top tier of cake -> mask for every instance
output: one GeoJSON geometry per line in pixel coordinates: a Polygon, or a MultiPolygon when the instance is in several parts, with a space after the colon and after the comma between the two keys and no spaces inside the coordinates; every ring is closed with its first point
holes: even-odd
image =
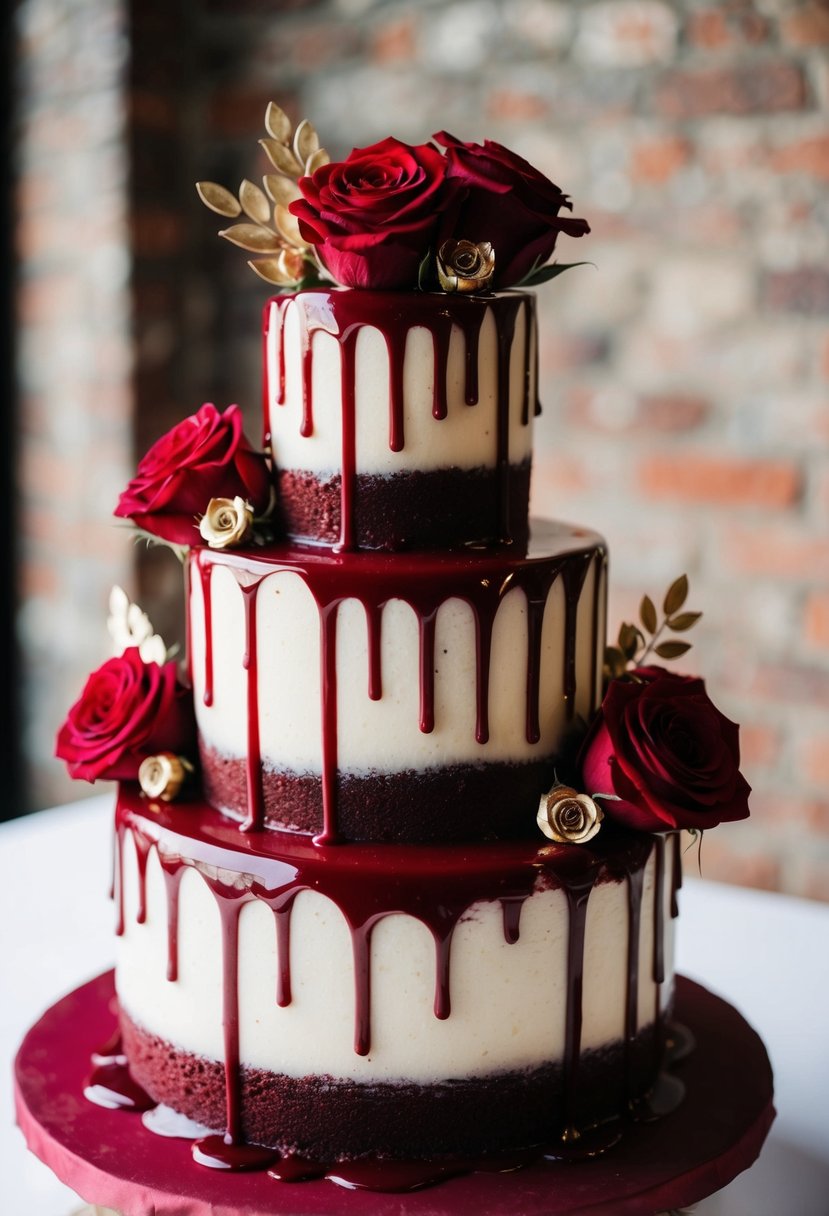
{"type": "Polygon", "coordinates": [[[534,295],[514,291],[482,296],[335,290],[306,291],[269,300],[264,313],[264,426],[273,449],[283,523],[289,537],[337,545],[341,548],[410,549],[448,548],[469,544],[527,540],[532,424],[537,408],[537,345],[534,295]]]}

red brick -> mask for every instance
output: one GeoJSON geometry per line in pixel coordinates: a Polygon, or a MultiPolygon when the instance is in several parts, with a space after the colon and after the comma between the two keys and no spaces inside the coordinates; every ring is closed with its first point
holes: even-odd
{"type": "Polygon", "coordinates": [[[516,121],[527,121],[542,118],[549,113],[549,105],[544,98],[536,94],[513,89],[502,88],[493,90],[488,95],[485,106],[487,116],[493,120],[516,121]]]}
{"type": "Polygon", "coordinates": [[[606,420],[601,407],[601,390],[594,390],[578,385],[567,394],[566,407],[568,420],[576,425],[606,433],[620,434],[651,433],[656,431],[664,433],[685,433],[698,427],[710,413],[710,402],[699,397],[680,393],[646,394],[639,397],[629,415],[618,419],[606,420]]]}
{"type": "Polygon", "coordinates": [[[806,174],[822,180],[829,180],[829,135],[821,135],[798,140],[777,148],[771,155],[770,162],[773,169],[781,173],[797,172],[806,174]]]}
{"type": "Polygon", "coordinates": [[[132,215],[132,246],[135,256],[149,258],[168,257],[183,250],[185,240],[185,223],[181,214],[159,205],[153,208],[146,206],[132,215]]]}
{"type": "Polygon", "coordinates": [[[829,671],[814,666],[792,662],[761,662],[754,673],[751,684],[753,693],[777,702],[815,706],[822,709],[829,704],[829,671]]]}
{"type": "Polygon", "coordinates": [[[814,734],[805,739],[798,745],[797,752],[798,763],[801,770],[810,784],[826,791],[829,795],[829,725],[824,734],[814,734]]]}
{"type": "Polygon", "coordinates": [[[375,30],[371,40],[371,55],[376,62],[385,64],[411,60],[414,56],[416,45],[415,24],[411,17],[406,16],[398,20],[388,22],[375,30]]]}
{"type": "Polygon", "coordinates": [[[829,650],[829,590],[813,591],[807,599],[804,616],[804,630],[806,639],[816,646],[829,650]]]}
{"type": "Polygon", "coordinates": [[[656,89],[655,104],[659,111],[673,119],[684,119],[717,114],[732,114],[737,115],[798,110],[804,107],[807,99],[806,81],[800,66],[785,59],[770,59],[723,68],[698,70],[679,70],[664,74],[656,89]]]}
{"type": "Polygon", "coordinates": [[[20,593],[23,600],[36,597],[57,598],[60,587],[57,568],[54,563],[35,560],[27,560],[21,564],[21,572],[20,593]]]}
{"type": "Polygon", "coordinates": [[[801,491],[801,474],[797,465],[790,461],[730,459],[688,454],[662,453],[640,461],[638,485],[649,496],[660,499],[670,499],[692,503],[708,503],[776,507],[791,506],[797,502],[801,491]]]}
{"type": "Polygon", "coordinates": [[[740,747],[741,763],[744,771],[754,768],[768,768],[776,763],[780,752],[780,733],[776,728],[765,724],[743,722],[740,726],[740,747]]]}
{"type": "Polygon", "coordinates": [[[776,579],[801,580],[814,580],[815,573],[829,569],[829,538],[822,536],[811,537],[798,525],[776,525],[748,527],[730,525],[721,530],[721,566],[736,572],[770,576],[776,579]]]}
{"type": "Polygon", "coordinates": [[[794,46],[803,47],[823,45],[829,42],[829,5],[819,1],[803,4],[796,10],[784,16],[780,24],[781,33],[784,40],[794,46]]]}
{"type": "MultiPolygon", "coordinates": [[[[773,891],[781,890],[781,863],[774,846],[770,844],[767,851],[753,850],[730,843],[735,838],[722,826],[703,834],[700,857],[702,877],[707,880],[718,881],[740,886],[773,891]]],[[[690,852],[685,855],[685,865],[687,873],[697,873],[696,855],[692,856],[690,852]]],[[[745,830],[745,824],[734,825],[733,831],[745,830]]]]}
{"type": "Polygon", "coordinates": [[[708,400],[698,396],[679,393],[645,394],[640,400],[639,419],[642,427],[647,431],[684,432],[694,429],[704,421],[710,412],[711,404],[708,400]]]}
{"type": "Polygon", "coordinates": [[[829,802],[824,798],[814,798],[801,794],[794,796],[791,788],[770,788],[752,792],[750,802],[752,826],[757,825],[779,837],[790,837],[795,829],[822,836],[829,836],[829,802]]]}
{"type": "Polygon", "coordinates": [[[143,89],[135,89],[129,97],[129,112],[131,125],[145,132],[169,134],[179,131],[181,115],[178,95],[143,89]]]}
{"type": "Polygon", "coordinates": [[[252,153],[256,148],[256,140],[265,135],[264,118],[269,102],[274,101],[296,119],[296,96],[277,89],[255,89],[238,86],[226,86],[213,91],[209,98],[206,120],[208,127],[214,134],[214,139],[222,137],[244,139],[249,141],[252,153]]]}
{"type": "Polygon", "coordinates": [[[634,146],[631,162],[631,176],[636,180],[660,184],[668,180],[690,160],[691,147],[688,141],[678,136],[667,136],[660,139],[643,142],[634,146]]]}
{"type": "Polygon", "coordinates": [[[567,496],[585,493],[592,483],[591,474],[581,461],[571,456],[547,451],[539,454],[533,463],[533,494],[538,510],[549,511],[554,503],[560,509],[567,496]]]}
{"type": "Polygon", "coordinates": [[[765,306],[774,311],[789,312],[806,315],[821,315],[829,313],[829,271],[817,266],[805,267],[790,271],[779,271],[764,275],[762,295],[765,306]]]}
{"type": "Polygon", "coordinates": [[[686,37],[691,44],[707,50],[718,50],[742,42],[754,44],[765,41],[768,37],[770,30],[769,24],[760,14],[750,11],[730,13],[717,8],[707,8],[691,14],[686,27],[686,37]]]}

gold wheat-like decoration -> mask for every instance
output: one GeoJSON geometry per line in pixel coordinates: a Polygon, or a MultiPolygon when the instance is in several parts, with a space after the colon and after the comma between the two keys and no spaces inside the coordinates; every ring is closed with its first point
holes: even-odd
{"type": "Polygon", "coordinates": [[[302,120],[294,132],[290,119],[276,103],[270,102],[264,119],[267,137],[259,140],[275,172],[263,175],[263,189],[250,180],[243,180],[236,196],[228,189],[214,182],[196,182],[196,189],[201,200],[210,210],[226,218],[241,221],[219,231],[219,236],[250,253],[262,255],[247,263],[261,278],[283,290],[289,290],[318,281],[323,271],[312,248],[302,239],[297,221],[288,209],[289,203],[302,197],[297,182],[331,160],[322,146],[315,128],[308,120],[302,120]]]}

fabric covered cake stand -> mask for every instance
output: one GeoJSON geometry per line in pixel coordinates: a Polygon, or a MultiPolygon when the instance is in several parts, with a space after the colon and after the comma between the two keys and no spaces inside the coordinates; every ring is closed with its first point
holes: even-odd
{"type": "Polygon", "coordinates": [[[473,1173],[421,1191],[396,1194],[347,1190],[329,1181],[281,1183],[262,1173],[224,1173],[194,1164],[187,1140],[164,1138],[146,1129],[137,1114],[107,1110],[83,1098],[92,1053],[112,1036],[115,1024],[113,977],[109,971],[72,992],[49,1010],[27,1034],[15,1063],[15,1095],[18,1121],[30,1149],[86,1202],[114,1209],[125,1216],[374,1216],[481,1216],[643,1216],[690,1205],[719,1190],[756,1159],[774,1117],[771,1068],[762,1041],[732,1006],[685,978],[676,981],[676,1017],[696,1036],[697,1050],[673,1068],[686,1086],[686,1099],[674,1113],[655,1123],[631,1124],[617,1147],[589,1162],[569,1164],[541,1162],[511,1173],[473,1173]]]}

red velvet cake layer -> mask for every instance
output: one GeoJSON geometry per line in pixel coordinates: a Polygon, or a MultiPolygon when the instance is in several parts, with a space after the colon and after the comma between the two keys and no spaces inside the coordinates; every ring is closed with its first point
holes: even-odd
{"type": "MultiPolygon", "coordinates": [[[[400,472],[387,476],[356,474],[352,481],[354,544],[362,548],[394,551],[458,547],[470,543],[483,543],[500,540],[502,495],[507,494],[512,541],[525,544],[528,534],[530,460],[508,466],[505,486],[501,470],[487,468],[400,472]]],[[[277,475],[281,518],[286,534],[297,539],[336,543],[340,540],[342,525],[342,484],[339,472],[324,480],[305,470],[281,469],[277,475]]]]}
{"type": "MultiPolygon", "coordinates": [[[[554,780],[554,762],[546,760],[519,764],[454,765],[446,768],[388,774],[374,773],[358,776],[340,772],[337,777],[338,823],[342,840],[400,843],[442,843],[494,839],[514,839],[536,835],[535,814],[539,798],[554,780]]],[[[312,834],[320,833],[324,827],[322,776],[263,770],[262,781],[265,826],[312,834]]],[[[247,766],[243,759],[224,758],[202,744],[201,755],[203,790],[208,801],[244,820],[248,813],[247,766]]]]}
{"type": "MultiPolygon", "coordinates": [[[[245,1067],[240,1068],[240,1127],[247,1143],[261,1144],[324,1163],[364,1156],[418,1159],[478,1155],[551,1144],[562,1134],[564,1118],[563,1071],[559,1062],[542,1067],[478,1078],[449,1080],[431,1085],[379,1083],[366,1084],[324,1076],[291,1077],[245,1067]]],[[[184,1051],[139,1028],[122,1009],[120,1017],[124,1045],[134,1077],[151,1096],[202,1124],[221,1131],[226,1125],[225,1065],[184,1051]]],[[[643,1095],[655,1080],[658,1064],[652,1024],[641,1031],[627,1049],[621,1041],[580,1056],[576,1117],[582,1127],[625,1113],[630,1095],[643,1095]]]]}

